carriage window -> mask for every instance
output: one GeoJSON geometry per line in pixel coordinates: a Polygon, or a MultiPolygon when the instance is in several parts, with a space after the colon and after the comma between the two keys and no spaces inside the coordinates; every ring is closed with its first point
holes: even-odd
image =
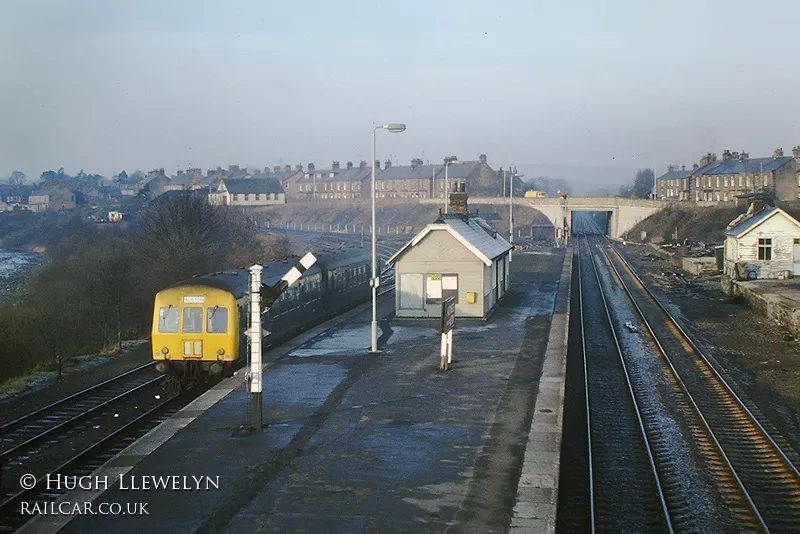
{"type": "Polygon", "coordinates": [[[203,309],[198,307],[185,307],[183,310],[183,327],[182,331],[185,333],[198,333],[202,332],[202,323],[203,309]]]}
{"type": "Polygon", "coordinates": [[[210,333],[226,333],[228,324],[228,308],[213,307],[215,308],[208,308],[206,332],[210,333]]]}
{"type": "Polygon", "coordinates": [[[161,307],[159,313],[158,332],[163,333],[178,333],[179,317],[179,309],[176,307],[169,306],[171,307],[161,307]]]}

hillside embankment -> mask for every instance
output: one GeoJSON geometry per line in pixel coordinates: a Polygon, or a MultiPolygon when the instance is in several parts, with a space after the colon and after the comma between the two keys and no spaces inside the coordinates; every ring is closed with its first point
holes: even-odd
{"type": "MultiPolygon", "coordinates": [[[[639,241],[642,230],[646,233],[645,242],[660,243],[681,242],[685,241],[720,244],[724,242],[727,225],[741,214],[745,212],[747,208],[728,205],[709,207],[701,207],[678,205],[673,205],[645,219],[636,225],[627,235],[628,240],[639,241]]],[[[800,203],[779,203],[778,206],[794,217],[800,219],[800,203]]]]}
{"type": "MultiPolygon", "coordinates": [[[[308,202],[256,208],[249,212],[260,226],[280,226],[288,224],[297,227],[327,229],[331,226],[335,228],[354,227],[358,230],[369,227],[371,223],[371,206],[369,202],[332,205],[308,202]]],[[[376,220],[379,234],[393,233],[416,233],[439,217],[439,207],[431,204],[405,203],[388,203],[381,201],[376,208],[376,220]]],[[[509,228],[509,213],[507,208],[498,209],[497,205],[484,205],[469,203],[469,214],[477,213],[482,216],[502,235],[507,235],[509,228]]],[[[529,228],[533,224],[549,224],[547,218],[537,210],[515,205],[513,215],[515,229],[529,228]]]]}

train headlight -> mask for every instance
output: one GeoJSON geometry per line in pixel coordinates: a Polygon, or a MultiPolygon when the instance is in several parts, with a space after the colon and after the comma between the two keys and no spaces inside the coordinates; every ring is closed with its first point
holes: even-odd
{"type": "Polygon", "coordinates": [[[165,356],[169,351],[169,349],[167,347],[163,347],[161,350],[161,351],[165,356]]]}
{"type": "Polygon", "coordinates": [[[217,354],[221,356],[225,353],[225,350],[223,348],[219,348],[217,351],[217,354]]]}

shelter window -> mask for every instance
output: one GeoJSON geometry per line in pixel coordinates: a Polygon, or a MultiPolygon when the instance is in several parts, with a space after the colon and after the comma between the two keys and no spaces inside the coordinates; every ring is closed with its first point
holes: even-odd
{"type": "Polygon", "coordinates": [[[183,310],[183,333],[202,333],[203,313],[203,309],[199,307],[185,307],[183,310]]]}
{"type": "Polygon", "coordinates": [[[233,200],[236,201],[240,200],[239,199],[239,195],[238,194],[234,194],[233,196],[233,200]]]}
{"type": "Polygon", "coordinates": [[[758,260],[771,260],[772,252],[772,238],[758,238],[758,260]]]}
{"type": "Polygon", "coordinates": [[[261,200],[260,197],[261,196],[260,193],[256,193],[255,196],[255,200],[257,201],[261,200]]]}
{"type": "Polygon", "coordinates": [[[158,333],[177,333],[179,324],[179,309],[176,307],[169,306],[171,307],[161,307],[159,312],[158,333]]]}
{"type": "Polygon", "coordinates": [[[218,307],[208,308],[207,313],[207,324],[206,331],[209,333],[227,333],[228,329],[228,308],[218,307]]]}

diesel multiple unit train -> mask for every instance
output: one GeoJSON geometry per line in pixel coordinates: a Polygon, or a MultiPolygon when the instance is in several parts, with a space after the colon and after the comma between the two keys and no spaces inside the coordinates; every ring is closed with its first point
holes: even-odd
{"type": "MultiPolygon", "coordinates": [[[[182,381],[219,378],[228,375],[246,358],[249,296],[249,269],[236,269],[185,280],[159,292],[155,298],[152,329],[152,352],[158,371],[182,381]]],[[[369,298],[370,292],[371,256],[361,248],[316,254],[317,262],[303,273],[302,277],[279,296],[262,316],[263,327],[271,332],[269,342],[274,342],[307,328],[325,318],[369,298]]],[[[269,295],[296,260],[264,263],[262,274],[262,293],[269,295]]]]}

